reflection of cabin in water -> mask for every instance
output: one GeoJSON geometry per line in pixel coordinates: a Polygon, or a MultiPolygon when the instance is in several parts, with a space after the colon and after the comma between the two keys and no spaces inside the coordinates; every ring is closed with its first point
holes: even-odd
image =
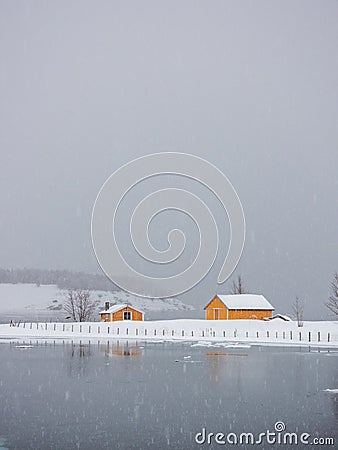
{"type": "Polygon", "coordinates": [[[110,345],[109,340],[105,345],[101,345],[101,351],[104,351],[105,355],[105,356],[109,357],[110,356],[126,357],[131,357],[138,356],[142,355],[142,349],[145,347],[140,347],[136,344],[131,346],[130,347],[128,343],[119,343],[119,342],[111,344],[110,345]]]}
{"type": "Polygon", "coordinates": [[[100,315],[101,321],[107,322],[118,321],[144,321],[144,313],[141,311],[129,305],[125,304],[120,304],[109,306],[109,302],[105,302],[105,309],[99,313],[100,315]]]}
{"type": "Polygon", "coordinates": [[[271,318],[274,310],[273,306],[269,303],[265,297],[261,295],[247,294],[237,294],[235,295],[217,295],[205,306],[206,316],[206,320],[226,320],[249,319],[257,319],[262,320],[267,318],[271,318]]]}

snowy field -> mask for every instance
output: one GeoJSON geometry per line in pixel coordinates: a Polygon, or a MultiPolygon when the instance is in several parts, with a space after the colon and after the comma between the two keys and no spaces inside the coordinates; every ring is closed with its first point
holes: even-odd
{"type": "MultiPolygon", "coordinates": [[[[66,315],[62,308],[62,304],[68,291],[60,289],[55,285],[15,284],[0,284],[0,323],[8,322],[11,320],[63,320],[66,315]]],[[[98,311],[102,309],[106,301],[113,303],[128,303],[137,308],[145,312],[150,311],[154,312],[159,311],[190,311],[194,309],[191,305],[185,304],[178,299],[171,298],[163,300],[161,299],[145,299],[131,295],[122,291],[113,292],[101,291],[91,291],[92,298],[100,301],[100,305],[97,309],[97,319],[99,319],[98,311]]]]}
{"type": "Polygon", "coordinates": [[[0,338],[27,338],[50,339],[72,339],[76,340],[91,339],[128,339],[166,341],[192,341],[201,346],[209,346],[228,344],[252,344],[338,347],[338,322],[304,322],[303,327],[298,327],[295,321],[286,322],[279,319],[270,321],[252,320],[211,321],[203,320],[192,320],[182,319],[180,320],[148,321],[123,321],[106,323],[102,322],[67,323],[55,322],[36,323],[30,322],[22,322],[13,327],[8,324],[0,324],[0,338]]]}
{"type": "MultiPolygon", "coordinates": [[[[302,327],[298,327],[296,321],[284,321],[280,319],[275,319],[271,321],[251,320],[209,321],[198,319],[150,320],[142,322],[133,322],[129,321],[106,323],[96,321],[88,323],[71,323],[65,320],[65,314],[62,309],[62,305],[66,292],[54,285],[14,284],[0,284],[0,338],[37,338],[60,339],[129,339],[152,340],[171,340],[192,341],[197,345],[205,346],[214,344],[218,342],[227,343],[282,345],[308,345],[338,347],[338,322],[328,321],[319,321],[315,322],[305,321],[302,327]],[[16,326],[9,326],[10,321],[14,322],[16,326]]],[[[186,312],[194,308],[176,299],[145,299],[136,297],[124,292],[91,291],[93,298],[101,301],[97,311],[103,308],[104,302],[117,303],[128,303],[146,312],[157,311],[162,317],[161,311],[166,311],[165,317],[172,311],[186,312]]]]}

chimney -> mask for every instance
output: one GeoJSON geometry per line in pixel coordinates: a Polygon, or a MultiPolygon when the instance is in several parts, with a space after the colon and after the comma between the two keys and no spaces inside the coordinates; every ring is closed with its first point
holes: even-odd
{"type": "Polygon", "coordinates": [[[108,310],[110,306],[109,301],[108,301],[106,302],[105,303],[105,310],[107,311],[108,310]]]}

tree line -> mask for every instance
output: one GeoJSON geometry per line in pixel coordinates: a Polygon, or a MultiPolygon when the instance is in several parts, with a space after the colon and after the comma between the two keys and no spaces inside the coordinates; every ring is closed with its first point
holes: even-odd
{"type": "Polygon", "coordinates": [[[118,289],[116,285],[103,275],[95,274],[90,274],[82,272],[76,272],[65,270],[52,270],[20,268],[12,269],[6,269],[0,268],[0,283],[8,283],[12,284],[25,283],[40,285],[56,285],[61,289],[75,289],[90,290],[115,291],[118,289]]]}

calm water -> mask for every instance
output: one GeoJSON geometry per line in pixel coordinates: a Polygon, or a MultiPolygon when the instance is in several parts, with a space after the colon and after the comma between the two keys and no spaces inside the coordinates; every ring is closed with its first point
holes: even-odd
{"type": "MultiPolygon", "coordinates": [[[[0,448],[45,450],[82,449],[165,449],[228,448],[228,445],[198,445],[193,437],[204,428],[209,432],[237,433],[250,432],[257,434],[269,430],[274,431],[274,422],[283,421],[288,432],[308,432],[312,436],[333,437],[338,439],[338,393],[323,391],[338,388],[338,353],[295,348],[283,348],[253,347],[249,348],[191,347],[190,343],[167,343],[118,342],[82,344],[34,342],[31,348],[17,348],[22,342],[0,343],[0,448]]],[[[288,448],[265,444],[240,448],[288,448]]]]}

